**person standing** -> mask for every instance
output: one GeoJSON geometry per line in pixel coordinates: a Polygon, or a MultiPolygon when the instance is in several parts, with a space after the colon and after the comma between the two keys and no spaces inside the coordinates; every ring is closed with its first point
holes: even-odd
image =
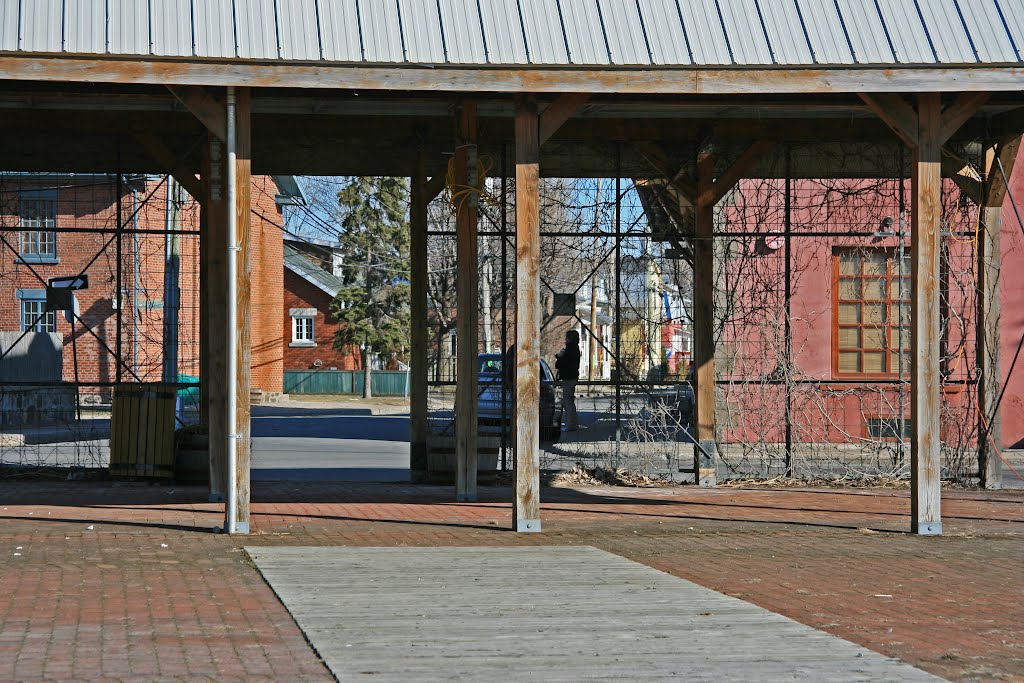
{"type": "Polygon", "coordinates": [[[578,427],[575,399],[575,391],[578,380],[581,355],[579,347],[579,333],[574,330],[568,330],[565,336],[565,346],[556,355],[556,377],[560,382],[562,390],[562,396],[563,418],[566,431],[576,431],[578,427]]]}

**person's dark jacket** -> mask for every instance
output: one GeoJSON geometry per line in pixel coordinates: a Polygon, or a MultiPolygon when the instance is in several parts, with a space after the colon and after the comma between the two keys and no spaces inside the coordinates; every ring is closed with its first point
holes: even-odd
{"type": "Polygon", "coordinates": [[[567,344],[556,361],[555,365],[557,378],[563,380],[578,380],[581,356],[579,346],[575,344],[567,344]]]}

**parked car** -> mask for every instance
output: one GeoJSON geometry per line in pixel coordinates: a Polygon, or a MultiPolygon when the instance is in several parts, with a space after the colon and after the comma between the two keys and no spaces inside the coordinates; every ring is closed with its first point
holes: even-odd
{"type": "MultiPolygon", "coordinates": [[[[504,417],[506,424],[511,424],[513,408],[511,386],[509,382],[503,382],[505,367],[502,353],[479,354],[478,381],[478,422],[481,427],[501,427],[504,406],[504,417]]],[[[554,375],[546,362],[542,359],[540,363],[540,439],[545,440],[557,440],[560,430],[560,417],[557,410],[554,375]]],[[[485,429],[490,432],[494,429],[485,429]]]]}

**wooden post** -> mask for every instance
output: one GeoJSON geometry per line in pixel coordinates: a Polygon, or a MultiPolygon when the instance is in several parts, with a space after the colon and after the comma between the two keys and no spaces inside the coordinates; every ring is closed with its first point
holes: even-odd
{"type": "Polygon", "coordinates": [[[1001,414],[996,409],[996,401],[1000,391],[1001,383],[999,326],[1001,305],[999,293],[999,274],[1001,266],[1001,206],[983,206],[979,207],[981,227],[977,247],[978,269],[978,311],[977,342],[979,381],[979,410],[981,414],[979,429],[980,440],[978,444],[980,485],[987,489],[1000,489],[1002,482],[1001,462],[992,448],[993,442],[1001,448],[1001,414]]]}
{"type": "Polygon", "coordinates": [[[911,526],[913,532],[924,535],[941,535],[941,471],[940,409],[941,389],[939,366],[940,352],[940,311],[939,260],[941,204],[941,100],[938,93],[928,93],[918,96],[918,137],[912,160],[912,247],[911,418],[912,422],[911,453],[912,482],[911,487],[911,526]]]}
{"type": "Polygon", "coordinates": [[[697,156],[697,197],[695,217],[693,308],[693,355],[695,367],[695,389],[696,445],[694,451],[695,483],[704,487],[716,486],[717,446],[715,432],[714,306],[714,191],[714,159],[709,149],[700,149],[697,156]]]}
{"type": "Polygon", "coordinates": [[[1001,208],[1008,188],[1003,173],[1011,174],[1021,138],[1015,135],[986,151],[986,176],[979,209],[981,226],[977,248],[978,278],[977,364],[980,376],[979,401],[979,476],[981,486],[988,489],[999,489],[1002,485],[1002,466],[995,449],[1001,448],[1001,414],[997,404],[1001,390],[1002,375],[1000,365],[1000,327],[1001,309],[999,277],[1001,265],[1001,208]]]}
{"type": "Polygon", "coordinates": [[[428,468],[427,457],[428,426],[427,421],[428,393],[427,355],[428,339],[427,310],[428,276],[427,267],[427,208],[425,162],[422,151],[417,158],[416,169],[410,184],[410,315],[411,324],[410,383],[410,467],[412,480],[425,477],[428,468]]]}
{"type": "Polygon", "coordinates": [[[226,496],[227,468],[227,349],[223,341],[227,324],[225,304],[214,293],[227,291],[227,254],[226,149],[220,138],[208,131],[204,152],[203,180],[204,194],[200,252],[201,266],[201,291],[200,296],[201,318],[201,382],[204,416],[208,429],[209,467],[209,498],[211,502],[223,502],[226,496]]]}
{"type": "Polygon", "coordinates": [[[250,510],[250,396],[251,362],[251,293],[250,289],[251,259],[251,89],[239,87],[236,91],[236,205],[232,208],[236,211],[238,244],[236,278],[237,302],[237,320],[227,322],[235,325],[237,331],[236,368],[236,406],[235,425],[239,437],[236,464],[236,491],[237,511],[236,520],[240,533],[249,532],[250,510]]]}
{"type": "Polygon", "coordinates": [[[460,111],[458,142],[455,152],[455,177],[457,252],[457,376],[455,413],[456,419],[456,500],[461,501],[475,501],[477,497],[478,333],[478,267],[477,204],[478,196],[466,188],[477,183],[476,140],[476,111],[474,102],[464,102],[460,111]]]}
{"type": "Polygon", "coordinates": [[[540,324],[541,320],[539,266],[540,244],[539,197],[539,125],[536,102],[531,96],[519,96],[516,102],[515,128],[516,181],[516,368],[514,423],[516,448],[515,470],[516,478],[514,528],[520,532],[539,532],[541,528],[540,514],[539,477],[540,324]]]}

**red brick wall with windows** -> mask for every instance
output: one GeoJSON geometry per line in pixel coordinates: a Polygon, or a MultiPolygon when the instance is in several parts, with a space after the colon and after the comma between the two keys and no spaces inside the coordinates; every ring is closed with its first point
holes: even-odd
{"type": "Polygon", "coordinates": [[[329,312],[332,297],[322,290],[290,270],[284,269],[283,345],[285,370],[306,370],[317,369],[357,370],[362,368],[361,361],[358,350],[354,348],[347,351],[336,350],[333,345],[335,333],[340,326],[329,312]],[[315,347],[292,347],[292,317],[289,310],[297,308],[315,308],[317,312],[314,324],[315,347]],[[314,365],[317,360],[321,361],[321,366],[314,365]]]}
{"type": "MultiPolygon", "coordinates": [[[[21,331],[21,304],[17,295],[45,291],[45,279],[87,273],[90,287],[77,293],[82,323],[72,325],[58,312],[55,330],[64,336],[63,377],[66,382],[76,379],[74,357],[77,350],[77,378],[84,383],[111,383],[117,380],[117,243],[114,238],[117,219],[116,182],[107,176],[35,175],[0,176],[0,229],[10,247],[0,242],[0,331],[21,331]],[[21,230],[20,197],[41,192],[55,197],[55,257],[25,264],[18,254],[21,230]],[[106,232],[59,232],[68,228],[87,228],[106,232]]],[[[121,311],[122,381],[161,381],[163,371],[166,235],[152,233],[124,234],[121,239],[123,305],[121,311]]],[[[273,199],[277,191],[270,177],[253,177],[252,204],[252,387],[281,392],[283,383],[283,356],[280,344],[280,313],[283,299],[281,215],[273,199]]],[[[193,232],[179,237],[178,373],[199,376],[199,206],[183,193],[180,230],[193,232]]],[[[167,184],[161,178],[150,178],[122,186],[121,211],[126,230],[157,231],[167,228],[167,184]]],[[[83,393],[109,399],[109,387],[83,387],[83,393]]]]}

